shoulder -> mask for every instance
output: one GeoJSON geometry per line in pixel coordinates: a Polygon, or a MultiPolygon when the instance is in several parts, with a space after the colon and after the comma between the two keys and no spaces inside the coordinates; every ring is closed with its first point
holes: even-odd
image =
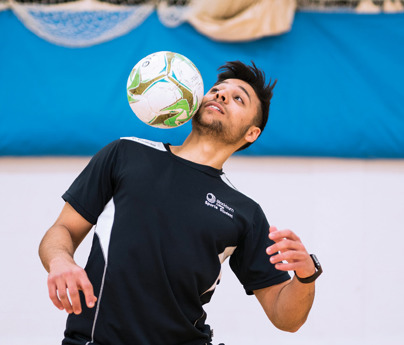
{"type": "Polygon", "coordinates": [[[267,218],[266,217],[265,214],[258,202],[243,192],[237,189],[233,183],[229,179],[224,173],[220,176],[222,181],[225,185],[226,193],[225,191],[226,198],[231,204],[241,218],[247,220],[247,223],[252,224],[258,223],[267,218]]]}
{"type": "Polygon", "coordinates": [[[96,155],[97,156],[114,155],[118,160],[126,157],[144,153],[146,155],[152,152],[167,152],[167,150],[163,143],[135,137],[122,137],[118,139],[111,142],[102,148],[96,155]]]}
{"type": "Polygon", "coordinates": [[[163,143],[159,142],[155,142],[144,139],[133,137],[122,137],[111,142],[98,151],[92,158],[92,163],[98,162],[98,164],[108,164],[112,167],[118,167],[122,164],[126,165],[128,163],[133,162],[144,157],[147,159],[152,159],[155,157],[155,153],[161,154],[163,151],[167,151],[163,143]]]}
{"type": "Polygon", "coordinates": [[[255,209],[261,209],[259,204],[245,193],[239,190],[230,180],[226,175],[227,174],[223,173],[220,175],[222,182],[226,184],[231,193],[233,193],[238,196],[241,200],[247,204],[252,206],[255,209]]]}
{"type": "Polygon", "coordinates": [[[159,151],[167,151],[163,143],[135,137],[121,137],[118,141],[122,143],[123,143],[123,145],[127,144],[128,145],[134,145],[140,147],[147,147],[152,148],[159,151]]]}

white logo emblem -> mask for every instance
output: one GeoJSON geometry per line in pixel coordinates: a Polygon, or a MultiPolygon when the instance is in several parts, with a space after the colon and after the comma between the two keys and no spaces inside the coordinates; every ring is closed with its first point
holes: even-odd
{"type": "Polygon", "coordinates": [[[206,198],[208,202],[213,204],[214,203],[216,202],[216,198],[214,194],[210,193],[208,193],[206,197],[206,198]]]}
{"type": "Polygon", "coordinates": [[[229,217],[232,218],[234,217],[234,209],[230,207],[226,204],[218,199],[216,197],[213,193],[207,193],[206,198],[205,205],[213,208],[219,211],[229,217]]]}

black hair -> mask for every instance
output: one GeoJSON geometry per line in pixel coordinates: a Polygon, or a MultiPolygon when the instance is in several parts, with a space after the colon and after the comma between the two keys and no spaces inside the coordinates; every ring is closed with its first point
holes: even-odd
{"type": "MultiPolygon", "coordinates": [[[[227,79],[239,79],[249,84],[255,92],[260,102],[260,108],[254,120],[256,126],[259,127],[262,133],[266,125],[268,118],[270,103],[273,93],[273,88],[275,87],[277,80],[271,85],[271,80],[266,85],[265,73],[257,67],[253,61],[251,66],[245,64],[240,61],[230,61],[218,68],[219,73],[215,85],[219,84],[227,79]]],[[[250,146],[253,143],[246,143],[236,151],[240,151],[250,146]]]]}

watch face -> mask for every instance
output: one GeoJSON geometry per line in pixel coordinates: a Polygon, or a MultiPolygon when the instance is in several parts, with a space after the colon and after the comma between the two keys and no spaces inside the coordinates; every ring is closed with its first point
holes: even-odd
{"type": "Polygon", "coordinates": [[[321,265],[319,261],[315,255],[313,254],[309,255],[311,256],[316,268],[319,269],[317,268],[321,267],[321,265]]]}

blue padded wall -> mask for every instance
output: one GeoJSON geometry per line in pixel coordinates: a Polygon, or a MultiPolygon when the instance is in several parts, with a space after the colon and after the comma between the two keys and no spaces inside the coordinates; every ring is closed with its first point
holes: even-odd
{"type": "Polygon", "coordinates": [[[86,48],[67,48],[54,45],[38,37],[23,26],[11,11],[2,11],[0,18],[0,155],[91,155],[107,143],[122,136],[134,136],[177,144],[182,142],[192,128],[189,123],[177,129],[166,130],[150,128],[139,121],[129,108],[126,97],[126,81],[130,71],[138,60],[154,51],[167,50],[183,53],[194,62],[202,73],[206,92],[215,80],[217,67],[229,60],[254,61],[273,79],[278,79],[267,127],[260,139],[242,154],[254,155],[310,156],[377,158],[404,158],[404,14],[357,15],[351,14],[297,13],[290,33],[243,43],[226,43],[213,41],[195,31],[192,26],[185,24],[173,29],[164,27],[154,13],[141,25],[129,33],[112,41],[86,48]]]}

